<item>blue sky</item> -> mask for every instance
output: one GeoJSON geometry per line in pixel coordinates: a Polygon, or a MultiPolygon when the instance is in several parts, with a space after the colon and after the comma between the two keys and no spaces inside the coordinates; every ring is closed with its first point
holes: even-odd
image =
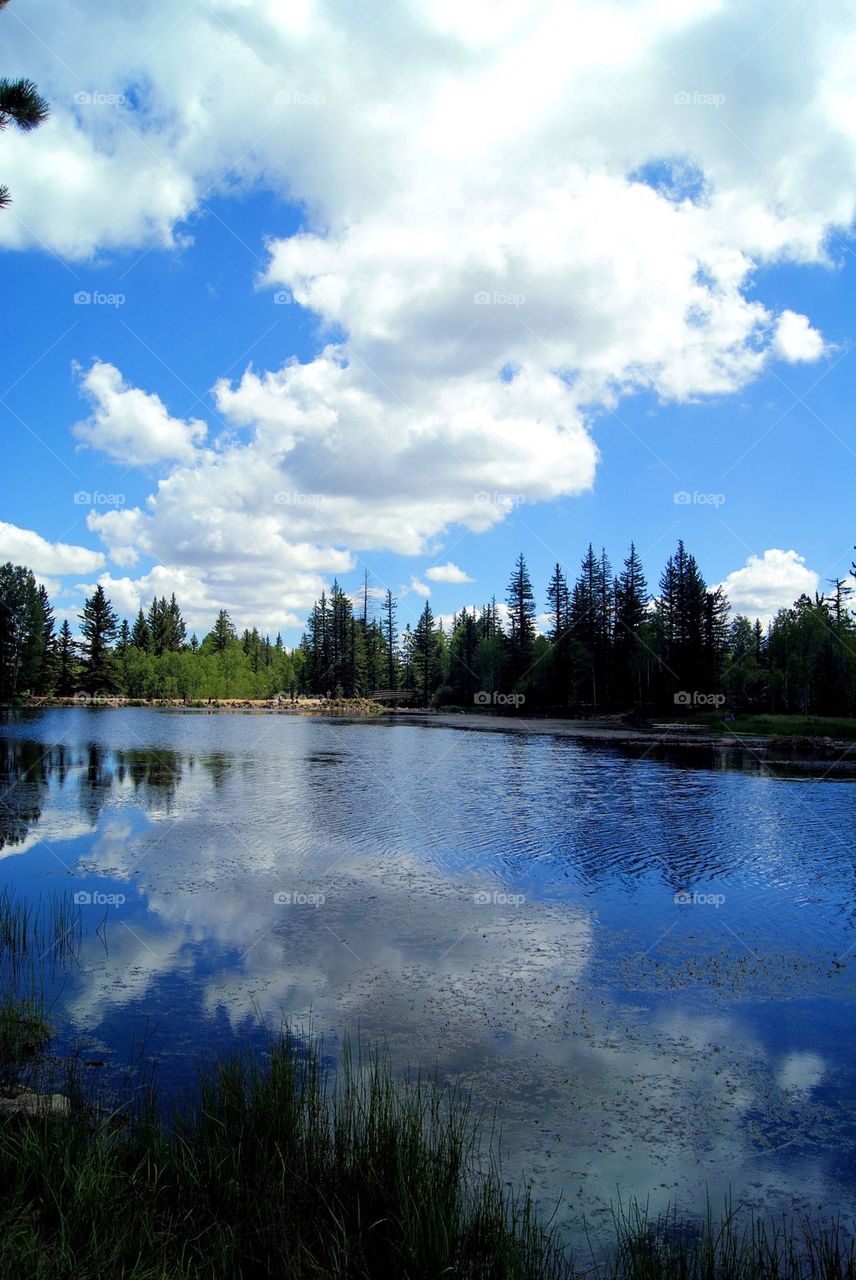
{"type": "Polygon", "coordinates": [[[75,21],[57,4],[15,0],[4,14],[3,74],[30,74],[52,102],[52,121],[34,134],[0,137],[0,165],[15,202],[0,218],[6,309],[0,408],[4,438],[0,556],[31,564],[69,617],[98,580],[124,614],[173,588],[201,635],[219,607],[295,642],[314,596],[335,577],[355,591],[364,576],[401,596],[400,621],[414,621],[426,597],[441,615],[504,593],[512,562],[523,550],[542,606],[548,572],[558,559],[572,578],[589,539],[618,565],[634,539],[653,587],[678,538],[684,538],[710,582],[724,582],[736,608],[763,617],[849,569],[852,558],[854,264],[852,230],[856,154],[846,70],[856,37],[846,5],[829,4],[823,24],[799,7],[776,23],[774,6],[636,3],[575,5],[576,46],[560,43],[572,11],[556,4],[476,3],[466,17],[442,2],[343,16],[333,4],[298,4],[286,17],[264,0],[194,5],[174,21],[145,3],[132,21],[97,3],[75,21]]]}

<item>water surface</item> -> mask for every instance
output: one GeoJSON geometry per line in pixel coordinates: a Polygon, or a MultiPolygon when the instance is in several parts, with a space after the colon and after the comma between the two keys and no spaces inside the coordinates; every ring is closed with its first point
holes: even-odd
{"type": "Polygon", "coordinates": [[[508,734],[405,723],[82,708],[9,714],[0,728],[0,852],[3,880],[29,896],[65,888],[84,896],[81,962],[56,991],[55,1018],[116,1076],[141,1040],[159,1056],[161,1087],[177,1091],[237,1033],[257,1037],[259,1018],[275,1026],[282,1016],[323,1033],[333,1060],[345,1031],[385,1039],[397,1066],[416,1065],[466,1082],[503,1123],[506,1177],[529,1177],[546,1203],[561,1192],[569,1230],[604,1219],[616,1195],[695,1211],[730,1196],[770,1212],[852,1213],[856,1196],[853,1040],[856,903],[854,896],[855,785],[830,773],[796,778],[694,758],[661,758],[532,730],[508,734]]]}

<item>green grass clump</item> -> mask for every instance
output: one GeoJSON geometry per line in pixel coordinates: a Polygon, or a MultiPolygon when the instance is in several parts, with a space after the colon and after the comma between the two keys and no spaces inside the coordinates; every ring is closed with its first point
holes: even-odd
{"type": "Polygon", "coordinates": [[[829,738],[844,740],[856,740],[856,719],[844,717],[828,717],[761,714],[756,715],[740,714],[730,721],[726,721],[722,712],[699,712],[688,716],[666,715],[660,719],[660,723],[685,724],[696,724],[716,733],[746,736],[829,738]]]}
{"type": "Polygon", "coordinates": [[[709,1208],[706,1222],[700,1224],[681,1220],[674,1211],[653,1221],[634,1203],[627,1211],[620,1205],[613,1215],[615,1244],[606,1250],[606,1263],[595,1264],[590,1273],[598,1280],[856,1280],[856,1255],[852,1235],[848,1236],[837,1222],[825,1229],[806,1221],[800,1224],[785,1220],[779,1223],[756,1218],[749,1212],[728,1208],[720,1222],[714,1221],[709,1208]]]}
{"type": "Polygon", "coordinates": [[[37,1116],[0,1121],[0,1277],[131,1277],[135,1280],[175,1277],[239,1280],[243,1277],[414,1277],[557,1278],[571,1273],[550,1229],[538,1224],[529,1196],[513,1197],[494,1166],[479,1172],[478,1129],[461,1094],[423,1083],[394,1083],[384,1059],[353,1062],[347,1055],[335,1083],[323,1072],[319,1047],[305,1049],[288,1033],[273,1042],[264,1058],[248,1054],[225,1061],[203,1079],[197,1096],[164,1121],[150,1102],[121,1127],[85,1107],[74,1107],[69,1117],[37,1116]]]}

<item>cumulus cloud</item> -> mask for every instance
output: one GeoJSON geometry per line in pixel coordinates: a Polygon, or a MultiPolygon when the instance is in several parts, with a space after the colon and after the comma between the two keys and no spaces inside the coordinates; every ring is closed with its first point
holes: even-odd
{"type": "Polygon", "coordinates": [[[428,599],[431,595],[431,589],[429,585],[421,581],[415,576],[411,576],[409,585],[405,591],[411,592],[423,598],[428,599]]]}
{"type": "Polygon", "coordinates": [[[751,555],[744,566],[728,575],[721,585],[729,599],[733,612],[748,615],[751,619],[759,618],[764,624],[769,623],[780,609],[790,607],[802,593],[813,596],[819,585],[819,575],[806,566],[804,558],[795,551],[772,548],[765,551],[761,556],[751,555]]]}
{"type": "Polygon", "coordinates": [[[36,532],[20,528],[10,523],[0,522],[0,560],[27,565],[38,575],[58,575],[93,572],[101,568],[106,561],[103,553],[75,545],[59,542],[51,543],[36,532]]]}
{"type": "Polygon", "coordinates": [[[812,362],[820,358],[824,351],[824,343],[822,335],[812,327],[807,317],[789,310],[784,310],[779,318],[774,339],[774,351],[783,359],[791,363],[812,362]]]}
{"type": "Polygon", "coordinates": [[[353,564],[352,549],[433,555],[450,525],[485,532],[523,501],[545,501],[590,490],[599,456],[588,430],[598,412],[639,390],[680,402],[736,391],[774,360],[809,361],[821,356],[825,342],[808,317],[769,307],[752,281],[758,267],[779,263],[826,263],[830,232],[849,230],[856,208],[856,134],[850,126],[849,0],[829,0],[822,25],[806,6],[712,0],[579,1],[568,40],[568,8],[557,0],[460,5],[430,0],[349,9],[328,0],[282,7],[271,0],[215,0],[174,15],[145,0],[131,21],[114,6],[98,5],[99,41],[61,0],[17,0],[8,19],[9,60],[26,67],[52,102],[52,120],[31,137],[4,139],[4,172],[16,202],[0,226],[0,245],[44,246],[73,259],[129,246],[180,248],[202,199],[264,184],[303,210],[297,233],[271,236],[258,284],[289,294],[316,317],[326,344],[311,358],[217,382],[214,405],[237,435],[208,445],[202,421],[177,419],[155,394],[127,385],[115,365],[97,361],[82,380],[93,413],[75,429],[80,441],[126,463],[158,463],[163,473],[147,504],[135,511],[94,514],[90,523],[123,568],[142,555],[190,573],[207,595],[241,607],[243,580],[252,575],[261,593],[305,606],[308,586],[353,564]],[[781,128],[781,102],[789,102],[789,129],[781,128]]]}
{"type": "Polygon", "coordinates": [[[450,561],[444,564],[432,566],[425,571],[425,577],[430,581],[452,584],[462,584],[471,583],[475,580],[450,561]]]}
{"type": "Polygon", "coordinates": [[[119,370],[112,364],[96,360],[81,378],[81,388],[93,405],[91,417],[74,425],[73,433],[81,442],[126,465],[143,466],[159,462],[192,461],[207,432],[206,424],[197,419],[183,420],[172,418],[159,397],[126,384],[119,370]]]}

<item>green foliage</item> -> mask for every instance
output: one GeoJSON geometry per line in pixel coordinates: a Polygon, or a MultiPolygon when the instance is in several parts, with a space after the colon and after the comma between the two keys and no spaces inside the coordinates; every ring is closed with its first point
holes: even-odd
{"type": "Polygon", "coordinates": [[[81,616],[81,641],[80,646],[83,666],[81,680],[82,689],[91,694],[112,694],[118,690],[118,674],[112,646],[117,637],[119,625],[117,616],[100,583],[86,601],[81,616]]]}
{"type": "Polygon", "coordinates": [[[427,600],[414,629],[397,630],[395,597],[387,590],[378,617],[370,617],[367,578],[356,615],[352,600],[336,581],[314,606],[299,646],[291,652],[253,626],[239,637],[225,609],[201,643],[188,633],[176,596],[157,598],[129,624],[118,620],[100,585],[85,603],[79,642],[65,620],[57,633],[50,600],[29,569],[9,563],[0,568],[0,696],[7,701],[21,695],[122,694],[134,700],[177,699],[188,703],[229,699],[268,700],[281,693],[361,698],[380,690],[400,690],[420,705],[493,706],[525,713],[549,710],[575,715],[621,711],[670,714],[698,693],[701,705],[720,694],[733,714],[856,716],[856,626],[850,602],[854,590],[843,580],[833,580],[830,596],[803,597],[779,613],[767,631],[744,616],[729,620],[728,603],[719,589],[709,589],[694,558],[680,541],[660,577],[658,596],[652,599],[633,543],[617,577],[605,553],[589,545],[572,589],[560,562],[555,565],[546,589],[546,630],[538,634],[535,595],[523,556],[518,557],[508,587],[508,624],[504,627],[494,598],[479,611],[464,609],[445,627],[438,624],[427,600]]]}

